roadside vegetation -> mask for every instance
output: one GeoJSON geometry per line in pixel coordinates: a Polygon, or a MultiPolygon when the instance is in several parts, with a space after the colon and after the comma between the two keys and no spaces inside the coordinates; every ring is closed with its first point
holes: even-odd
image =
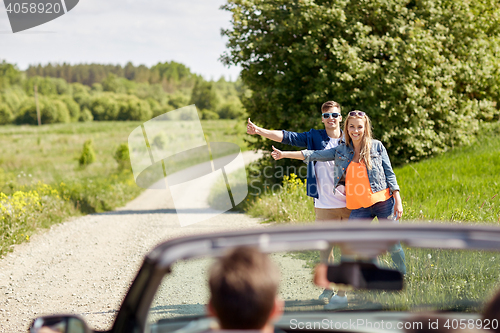
{"type": "MultiPolygon", "coordinates": [[[[460,222],[471,222],[500,224],[500,142],[500,123],[483,123],[476,143],[466,146],[452,149],[447,152],[420,162],[412,163],[394,169],[400,186],[404,207],[403,221],[416,219],[423,220],[442,220],[460,222]]],[[[248,179],[249,187],[249,196],[240,207],[251,215],[265,218],[266,220],[281,223],[314,221],[314,209],[312,199],[306,196],[305,182],[294,174],[284,177],[281,186],[262,186],[262,179],[255,177],[255,171],[250,170],[248,179]]]]}
{"type": "MultiPolygon", "coordinates": [[[[123,205],[138,195],[143,190],[135,184],[128,158],[127,140],[131,131],[142,123],[138,121],[124,122],[113,121],[104,122],[59,124],[36,126],[19,126],[9,125],[0,127],[0,256],[6,253],[12,245],[28,240],[37,228],[46,228],[71,216],[107,211],[123,205]]],[[[202,120],[202,126],[207,140],[237,143],[243,151],[247,149],[240,133],[244,133],[245,125],[241,120],[202,120]]]]}

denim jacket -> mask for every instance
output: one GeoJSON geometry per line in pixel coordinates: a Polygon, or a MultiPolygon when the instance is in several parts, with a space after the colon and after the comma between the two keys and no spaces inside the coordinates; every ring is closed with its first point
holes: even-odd
{"type": "MultiPolygon", "coordinates": [[[[380,141],[376,140],[372,140],[372,147],[370,153],[372,165],[372,169],[367,171],[368,176],[371,188],[373,193],[389,188],[391,192],[399,190],[395,174],[392,168],[386,149],[380,141]]],[[[331,149],[314,151],[312,150],[303,150],[302,152],[305,158],[304,162],[309,163],[312,161],[328,161],[335,160],[334,183],[336,187],[339,181],[345,173],[354,156],[354,150],[352,145],[347,146],[345,143],[331,149]]]]}
{"type": "MultiPolygon", "coordinates": [[[[310,131],[301,133],[291,132],[283,130],[283,138],[282,143],[299,147],[306,147],[311,150],[322,150],[326,147],[330,140],[330,138],[324,129],[320,130],[312,129],[310,131]]],[[[307,163],[307,195],[314,198],[319,198],[317,184],[317,180],[314,166],[315,162],[311,161],[307,163]]],[[[342,133],[341,135],[341,140],[340,145],[345,143],[342,133]]]]}

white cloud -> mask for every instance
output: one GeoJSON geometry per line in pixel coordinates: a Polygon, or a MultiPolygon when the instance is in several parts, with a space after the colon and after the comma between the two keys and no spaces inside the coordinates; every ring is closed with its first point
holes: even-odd
{"type": "Polygon", "coordinates": [[[4,6],[0,12],[0,58],[16,64],[23,70],[30,64],[53,62],[85,63],[89,62],[123,64],[131,60],[135,65],[144,64],[150,66],[160,62],[175,60],[184,64],[191,68],[193,72],[201,74],[208,79],[212,78],[217,79],[222,75],[235,79],[241,69],[234,67],[226,68],[217,60],[225,50],[225,41],[220,34],[221,28],[227,28],[230,24],[230,13],[220,10],[223,0],[187,0],[183,1],[165,0],[80,0],[79,4],[64,16],[40,26],[16,34],[8,33],[10,27],[4,6]]]}

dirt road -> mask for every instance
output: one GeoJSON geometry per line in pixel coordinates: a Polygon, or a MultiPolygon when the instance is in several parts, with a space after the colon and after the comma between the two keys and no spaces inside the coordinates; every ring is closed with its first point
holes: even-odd
{"type": "MultiPolygon", "coordinates": [[[[171,238],[199,233],[255,227],[264,228],[258,219],[251,218],[243,214],[225,213],[215,218],[185,227],[180,227],[171,197],[154,190],[147,190],[137,198],[125,206],[115,211],[78,218],[53,227],[49,230],[32,236],[30,242],[17,246],[13,251],[0,261],[0,332],[26,332],[29,324],[33,318],[44,314],[59,313],[73,313],[82,315],[93,329],[104,329],[109,328],[120,305],[121,301],[142,261],[144,254],[160,242],[171,238]]],[[[255,159],[259,156],[247,151],[243,156],[247,162],[255,159]]]]}

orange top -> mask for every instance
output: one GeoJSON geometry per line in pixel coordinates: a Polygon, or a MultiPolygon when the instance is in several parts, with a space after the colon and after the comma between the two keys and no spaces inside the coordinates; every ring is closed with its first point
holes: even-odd
{"type": "Polygon", "coordinates": [[[367,172],[366,165],[363,163],[359,163],[351,162],[347,168],[346,177],[346,205],[348,209],[368,208],[378,202],[385,201],[391,197],[389,188],[375,193],[372,192],[367,172]]]}

